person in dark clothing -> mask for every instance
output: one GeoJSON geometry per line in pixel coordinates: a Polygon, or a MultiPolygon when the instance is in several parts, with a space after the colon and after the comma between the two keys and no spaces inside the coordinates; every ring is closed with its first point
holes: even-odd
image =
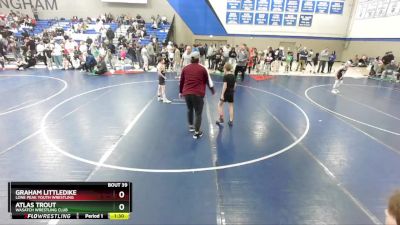
{"type": "Polygon", "coordinates": [[[292,71],[292,67],[294,59],[294,55],[293,51],[292,51],[289,49],[288,48],[286,60],[287,62],[287,68],[286,70],[287,72],[292,71]]]}
{"type": "Polygon", "coordinates": [[[216,66],[212,69],[217,70],[219,68],[219,64],[222,62],[223,58],[223,52],[222,48],[218,50],[217,51],[215,55],[215,60],[214,64],[216,66]]]}
{"type": "Polygon", "coordinates": [[[241,79],[242,81],[244,80],[245,70],[246,72],[246,67],[249,57],[248,53],[245,48],[245,46],[241,46],[240,50],[237,55],[237,61],[234,74],[236,79],[240,71],[241,75],[241,79]]]}
{"type": "Polygon", "coordinates": [[[89,48],[92,44],[93,42],[93,41],[90,37],[87,37],[86,42],[89,48]]]}
{"type": "Polygon", "coordinates": [[[316,53],[314,57],[312,59],[312,69],[313,67],[312,72],[315,73],[316,73],[316,69],[318,65],[319,55],[319,53],[316,53]]]}
{"type": "Polygon", "coordinates": [[[331,73],[333,65],[336,59],[336,54],[334,50],[330,55],[328,61],[328,73],[331,73]]]}
{"type": "Polygon", "coordinates": [[[386,51],[385,56],[382,57],[382,61],[384,65],[386,65],[390,64],[393,59],[394,61],[394,56],[392,52],[387,52],[386,51]]]}
{"type": "Polygon", "coordinates": [[[86,59],[85,68],[86,72],[93,72],[94,68],[97,63],[96,60],[90,51],[89,50],[87,57],[86,55],[86,59]]]}
{"type": "Polygon", "coordinates": [[[36,45],[35,41],[31,38],[29,38],[26,40],[26,44],[27,50],[30,50],[32,54],[36,54],[36,45]]]}
{"type": "Polygon", "coordinates": [[[100,56],[99,59],[99,61],[97,65],[97,71],[96,69],[95,74],[100,75],[102,75],[106,73],[107,71],[107,66],[106,64],[103,56],[100,56]]]}
{"type": "Polygon", "coordinates": [[[109,43],[113,43],[112,42],[115,37],[115,35],[111,28],[108,28],[107,33],[106,31],[106,36],[109,41],[109,43]]]}
{"type": "Polygon", "coordinates": [[[0,65],[2,66],[2,70],[5,70],[5,60],[4,56],[0,56],[0,65]]]}
{"type": "MultiPolygon", "coordinates": [[[[9,61],[7,57],[6,56],[6,46],[3,41],[4,40],[0,40],[0,57],[1,57],[5,60],[9,61]]],[[[4,69],[4,66],[3,67],[4,69]]]]}
{"type": "Polygon", "coordinates": [[[234,64],[236,61],[237,55],[236,51],[234,47],[232,47],[229,53],[229,62],[230,64],[234,64]]]}
{"type": "Polygon", "coordinates": [[[223,80],[223,88],[221,94],[220,101],[218,105],[218,110],[219,118],[216,122],[217,126],[224,122],[224,112],[223,108],[224,102],[228,102],[229,104],[229,120],[228,125],[231,126],[233,125],[234,113],[234,92],[236,84],[236,80],[234,75],[233,72],[233,67],[231,64],[227,63],[224,66],[224,72],[225,74],[223,80]]]}
{"type": "Polygon", "coordinates": [[[132,64],[133,65],[136,60],[136,54],[135,49],[132,44],[130,44],[127,50],[127,58],[131,60],[132,64]]]}
{"type": "Polygon", "coordinates": [[[201,126],[202,114],[206,86],[207,84],[213,94],[215,94],[214,87],[213,83],[209,74],[206,68],[199,64],[200,54],[197,52],[193,52],[191,55],[191,64],[184,67],[181,74],[179,95],[184,96],[187,106],[188,114],[189,131],[194,133],[192,138],[196,139],[200,138],[203,134],[203,133],[200,129],[201,126]],[[193,123],[194,117],[195,113],[195,123],[193,123]]]}
{"type": "Polygon", "coordinates": [[[26,55],[25,60],[21,61],[17,63],[17,70],[23,70],[31,67],[36,65],[36,59],[30,50],[29,50],[26,55]]]}

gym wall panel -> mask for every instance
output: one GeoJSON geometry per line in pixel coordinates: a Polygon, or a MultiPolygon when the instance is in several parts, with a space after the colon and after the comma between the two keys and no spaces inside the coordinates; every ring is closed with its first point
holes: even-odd
{"type": "Polygon", "coordinates": [[[400,42],[400,29],[398,29],[398,25],[400,21],[400,0],[356,0],[356,8],[353,13],[348,34],[349,39],[350,38],[397,38],[400,42]]]}

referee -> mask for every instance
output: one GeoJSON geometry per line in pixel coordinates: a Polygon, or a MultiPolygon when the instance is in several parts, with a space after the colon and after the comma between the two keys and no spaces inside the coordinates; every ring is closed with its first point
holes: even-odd
{"type": "Polygon", "coordinates": [[[213,83],[207,69],[203,66],[199,64],[200,55],[199,52],[194,52],[190,54],[192,63],[184,67],[181,74],[179,95],[184,97],[187,105],[188,112],[187,117],[188,115],[189,131],[194,133],[192,138],[196,139],[200,138],[204,133],[200,130],[202,117],[202,113],[204,102],[205,90],[207,84],[213,95],[215,94],[213,83]],[[194,113],[195,115],[195,124],[194,121],[194,113]]]}

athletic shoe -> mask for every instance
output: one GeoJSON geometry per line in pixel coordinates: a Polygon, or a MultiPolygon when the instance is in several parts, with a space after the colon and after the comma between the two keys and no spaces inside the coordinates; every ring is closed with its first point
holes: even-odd
{"type": "Polygon", "coordinates": [[[162,100],[164,104],[165,103],[170,104],[171,102],[171,101],[167,99],[164,99],[162,100]]]}
{"type": "Polygon", "coordinates": [[[195,129],[193,125],[190,125],[189,128],[189,132],[195,132],[195,129]]]}
{"type": "Polygon", "coordinates": [[[157,98],[158,101],[162,101],[162,99],[159,95],[157,98]]]}
{"type": "Polygon", "coordinates": [[[233,121],[229,121],[228,124],[231,128],[233,125],[233,121]]]}
{"type": "Polygon", "coordinates": [[[222,118],[218,118],[220,119],[216,121],[217,126],[218,125],[222,125],[220,124],[224,123],[224,119],[222,118]]]}
{"type": "Polygon", "coordinates": [[[193,136],[194,139],[198,139],[203,136],[203,132],[201,131],[197,131],[199,132],[195,132],[193,136]]]}
{"type": "Polygon", "coordinates": [[[333,89],[331,92],[334,94],[338,94],[339,92],[339,90],[337,89],[333,89]]]}

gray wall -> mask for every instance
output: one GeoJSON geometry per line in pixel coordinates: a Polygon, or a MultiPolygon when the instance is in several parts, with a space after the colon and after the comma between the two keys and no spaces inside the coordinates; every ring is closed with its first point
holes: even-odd
{"type": "Polygon", "coordinates": [[[153,15],[166,15],[171,19],[175,12],[166,0],[148,0],[148,4],[138,4],[116,3],[106,3],[99,0],[0,0],[1,7],[0,12],[7,12],[9,11],[4,3],[9,3],[10,10],[17,7],[12,7],[20,5],[22,12],[31,14],[30,4],[34,5],[38,4],[39,17],[46,18],[64,17],[69,18],[73,16],[84,17],[95,17],[105,13],[111,13],[115,15],[125,14],[133,16],[139,14],[148,19],[153,15]],[[49,5],[53,6],[55,2],[57,7],[49,7],[49,5]]]}
{"type": "Polygon", "coordinates": [[[386,51],[393,51],[393,53],[397,62],[400,62],[400,42],[373,42],[355,41],[351,41],[345,45],[345,48],[343,52],[343,56],[342,58],[348,59],[352,59],[357,54],[360,56],[365,55],[369,57],[375,57],[379,56],[382,57],[386,51]]]}

